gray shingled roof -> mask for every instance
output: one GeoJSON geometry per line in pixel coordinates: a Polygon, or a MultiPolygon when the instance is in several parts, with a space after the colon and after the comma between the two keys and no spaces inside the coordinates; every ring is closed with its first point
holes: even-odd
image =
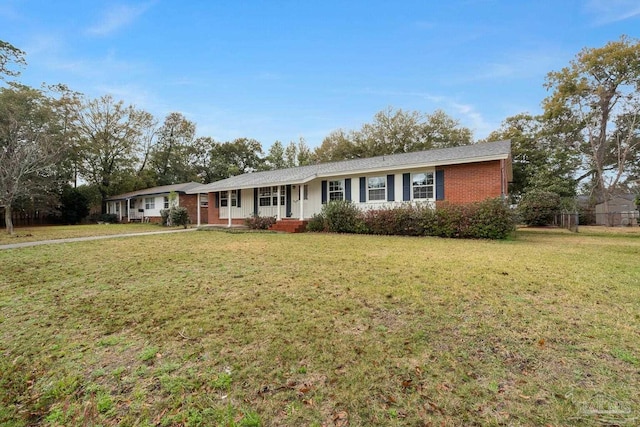
{"type": "Polygon", "coordinates": [[[301,184],[318,177],[325,177],[390,170],[405,169],[424,166],[429,167],[488,160],[507,159],[511,152],[511,144],[509,140],[495,142],[481,143],[464,146],[382,156],[318,164],[292,168],[243,174],[189,189],[187,193],[200,193],[290,184],[301,184]]]}
{"type": "Polygon", "coordinates": [[[164,194],[172,192],[179,192],[186,193],[190,190],[203,185],[201,183],[193,182],[189,182],[187,183],[175,184],[171,185],[159,186],[146,189],[140,190],[135,191],[118,195],[112,196],[106,199],[108,201],[123,200],[140,196],[147,196],[160,194],[164,194]]]}

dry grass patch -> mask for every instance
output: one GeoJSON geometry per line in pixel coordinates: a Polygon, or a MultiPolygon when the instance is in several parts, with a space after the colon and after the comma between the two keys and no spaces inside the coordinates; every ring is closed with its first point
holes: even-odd
{"type": "Polygon", "coordinates": [[[623,423],[639,416],[640,268],[640,239],[635,235],[570,234],[564,231],[520,230],[514,240],[497,242],[353,235],[198,232],[28,248],[0,253],[0,388],[0,421],[12,426],[58,424],[147,425],[381,425],[596,425],[601,422],[623,423]],[[602,395],[629,413],[599,414],[595,404],[602,395]]]}

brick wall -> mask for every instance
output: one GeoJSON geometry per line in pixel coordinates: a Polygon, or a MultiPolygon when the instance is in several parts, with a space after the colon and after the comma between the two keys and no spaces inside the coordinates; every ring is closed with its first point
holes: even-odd
{"type": "Polygon", "coordinates": [[[220,223],[219,214],[219,208],[216,204],[216,200],[215,197],[216,193],[208,193],[208,224],[216,224],[220,223]]]}
{"type": "MultiPolygon", "coordinates": [[[[192,224],[197,224],[197,213],[198,203],[197,194],[180,194],[179,199],[179,205],[186,208],[187,210],[192,224]]],[[[201,223],[207,223],[208,215],[207,208],[201,208],[201,223]]]]}
{"type": "Polygon", "coordinates": [[[446,166],[438,169],[444,169],[444,201],[452,203],[466,203],[480,201],[490,198],[496,198],[501,196],[503,187],[506,195],[506,176],[503,176],[501,164],[500,160],[493,161],[446,166]]]}

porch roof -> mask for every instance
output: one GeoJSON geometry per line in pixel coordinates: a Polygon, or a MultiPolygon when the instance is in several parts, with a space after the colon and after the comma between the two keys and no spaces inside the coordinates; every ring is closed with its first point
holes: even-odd
{"type": "Polygon", "coordinates": [[[183,193],[187,193],[190,189],[201,186],[201,183],[193,182],[186,183],[176,184],[171,185],[159,186],[135,191],[109,197],[105,201],[113,201],[124,200],[144,196],[150,196],[163,194],[167,194],[172,192],[183,193]]]}
{"type": "Polygon", "coordinates": [[[212,192],[290,184],[303,184],[317,178],[383,171],[389,171],[422,167],[428,167],[506,159],[510,158],[511,148],[510,140],[482,143],[464,146],[390,155],[317,164],[292,168],[250,173],[235,176],[222,180],[188,189],[186,192],[191,194],[212,192]]]}

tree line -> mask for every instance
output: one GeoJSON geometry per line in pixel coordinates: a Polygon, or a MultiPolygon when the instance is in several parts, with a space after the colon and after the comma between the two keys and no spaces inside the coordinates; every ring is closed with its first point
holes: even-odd
{"type": "MultiPolygon", "coordinates": [[[[246,137],[225,141],[197,135],[196,124],[178,112],[172,112],[161,121],[148,112],[107,95],[92,100],[62,84],[33,88],[16,82],[21,67],[26,66],[25,52],[0,39],[0,78],[5,84],[0,89],[0,206],[4,206],[7,231],[12,232],[11,211],[35,205],[59,210],[65,218],[65,206],[83,198],[105,206],[105,200],[112,195],[149,187],[193,181],[206,183],[245,173],[325,162],[464,145],[504,139],[512,140],[514,180],[509,187],[514,202],[530,192],[548,191],[570,200],[579,192],[591,194],[605,202],[615,191],[627,191],[637,184],[640,173],[640,45],[637,40],[624,36],[599,48],[585,48],[563,69],[548,73],[545,84],[550,93],[542,102],[543,114],[522,113],[508,118],[484,140],[474,141],[472,131],[439,109],[431,113],[388,108],[377,113],[371,122],[356,130],[336,130],[327,135],[318,147],[311,149],[303,138],[285,144],[276,140],[266,152],[259,141],[246,137]]],[[[66,215],[67,222],[78,220],[72,215],[66,215]]]]}

